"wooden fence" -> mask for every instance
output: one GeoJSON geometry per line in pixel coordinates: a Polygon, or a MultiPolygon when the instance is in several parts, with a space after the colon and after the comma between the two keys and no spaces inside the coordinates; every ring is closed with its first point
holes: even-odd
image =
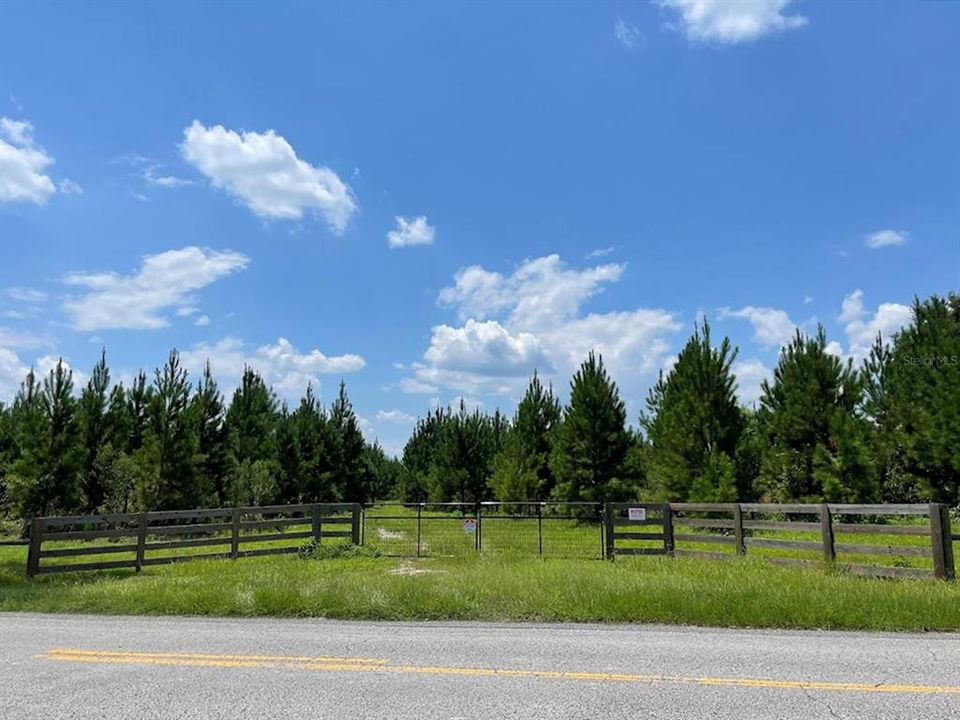
{"type": "Polygon", "coordinates": [[[237,558],[296,552],[308,538],[320,542],[322,538],[347,538],[359,545],[361,505],[357,504],[301,504],[293,505],[166,511],[105,515],[85,515],[35,518],[31,523],[26,576],[87,570],[130,568],[139,571],[142,567],[203,558],[237,558]],[[198,549],[210,548],[213,552],[194,552],[198,549]]]}
{"type": "Polygon", "coordinates": [[[960,541],[960,535],[952,534],[947,506],[940,504],[782,504],[748,503],[716,504],[692,503],[651,504],[637,503],[607,503],[604,513],[606,556],[647,554],[687,555],[719,559],[746,555],[749,549],[755,549],[771,562],[790,565],[810,564],[818,557],[854,573],[875,576],[955,579],[953,541],[960,541]],[[837,535],[873,535],[874,543],[837,541],[837,535]],[[903,544],[889,541],[895,537],[922,537],[929,540],[923,544],[903,544]],[[881,565],[855,559],[885,556],[902,565],[881,565]],[[913,558],[930,559],[930,568],[904,566],[913,558]],[[903,522],[901,518],[925,518],[924,524],[903,522]],[[658,531],[637,531],[636,526],[658,526],[658,531]],[[719,546],[727,552],[700,549],[700,545],[719,546]],[[776,537],[777,533],[791,533],[794,537],[776,537]],[[791,556],[776,556],[779,551],[787,551],[791,556]],[[796,539],[798,534],[808,539],[796,539]],[[645,541],[640,547],[635,541],[645,541]]]}

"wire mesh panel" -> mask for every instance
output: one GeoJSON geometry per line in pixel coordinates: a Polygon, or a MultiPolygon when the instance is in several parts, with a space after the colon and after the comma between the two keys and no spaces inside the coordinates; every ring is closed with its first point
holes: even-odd
{"type": "Polygon", "coordinates": [[[387,556],[410,557],[421,556],[418,548],[420,544],[419,519],[421,509],[420,505],[407,505],[399,503],[379,503],[365,507],[363,518],[363,544],[387,556]]]}
{"type": "Polygon", "coordinates": [[[420,534],[420,555],[428,557],[458,557],[474,554],[478,551],[481,528],[477,505],[462,503],[444,503],[421,505],[420,534]]]}

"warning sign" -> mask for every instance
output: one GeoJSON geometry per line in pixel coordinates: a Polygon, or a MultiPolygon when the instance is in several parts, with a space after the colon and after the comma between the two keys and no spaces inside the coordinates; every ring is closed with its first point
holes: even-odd
{"type": "Polygon", "coordinates": [[[475,518],[466,518],[463,522],[463,529],[465,533],[472,533],[476,531],[477,522],[475,518]]]}
{"type": "Polygon", "coordinates": [[[646,520],[646,508],[628,508],[628,519],[632,521],[642,521],[646,520]]]}

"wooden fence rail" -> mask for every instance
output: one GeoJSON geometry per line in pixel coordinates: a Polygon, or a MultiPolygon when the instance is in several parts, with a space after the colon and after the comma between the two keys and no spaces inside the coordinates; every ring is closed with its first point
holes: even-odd
{"type": "Polygon", "coordinates": [[[788,551],[790,556],[768,555],[767,559],[773,563],[791,565],[811,563],[816,556],[856,574],[895,577],[932,577],[951,580],[955,578],[953,542],[960,541],[960,535],[952,534],[948,509],[944,504],[868,504],[671,503],[659,505],[640,503],[608,503],[605,507],[606,558],[619,555],[660,554],[723,558],[746,555],[751,547],[761,551],[788,551]],[[875,542],[837,542],[837,533],[874,536],[926,536],[930,544],[915,545],[875,542]],[[906,564],[908,558],[930,558],[931,568],[846,561],[848,556],[889,557],[906,564]],[[928,518],[924,525],[851,522],[851,518],[887,519],[903,517],[928,518]],[[657,523],[663,532],[640,533],[620,528],[657,523]],[[775,537],[776,532],[803,533],[808,539],[775,537]],[[692,548],[688,545],[720,546],[718,551],[692,548]],[[654,541],[639,547],[632,541],[654,541]]]}
{"type": "Polygon", "coordinates": [[[32,520],[28,545],[27,576],[78,571],[129,568],[139,571],[143,567],[204,558],[237,558],[296,552],[308,538],[320,543],[323,538],[343,538],[359,544],[360,504],[308,504],[78,516],[40,517],[32,520]],[[72,558],[71,562],[42,562],[54,558],[72,558]],[[209,552],[193,552],[198,548],[210,548],[209,552]],[[100,545],[86,541],[108,540],[100,545]]]}

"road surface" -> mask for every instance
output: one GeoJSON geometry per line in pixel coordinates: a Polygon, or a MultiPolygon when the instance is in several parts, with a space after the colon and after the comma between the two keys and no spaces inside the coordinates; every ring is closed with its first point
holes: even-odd
{"type": "Polygon", "coordinates": [[[423,720],[465,718],[605,718],[814,720],[818,718],[923,719],[960,718],[960,636],[678,628],[660,626],[346,622],[315,620],[159,618],[0,614],[0,718],[137,718],[283,718],[423,720]]]}

